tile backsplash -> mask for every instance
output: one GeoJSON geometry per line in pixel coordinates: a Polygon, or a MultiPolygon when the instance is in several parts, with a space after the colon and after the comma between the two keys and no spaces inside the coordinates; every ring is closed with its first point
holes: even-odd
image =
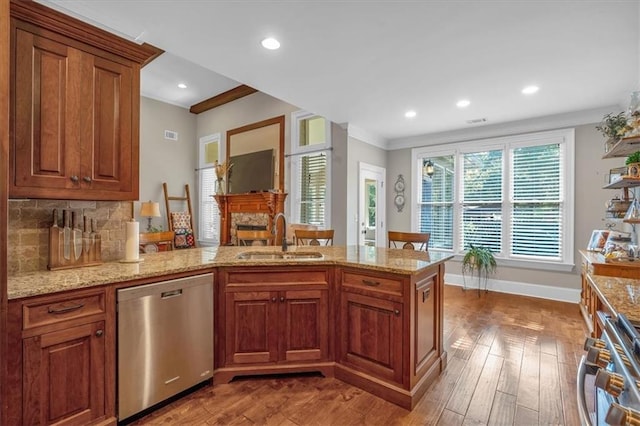
{"type": "Polygon", "coordinates": [[[102,260],[105,262],[117,260],[124,257],[125,243],[125,222],[131,220],[133,212],[133,202],[127,201],[75,201],[53,200],[8,200],[9,211],[8,238],[8,275],[47,269],[48,257],[49,229],[53,223],[53,210],[58,208],[59,225],[62,226],[62,209],[74,211],[81,216],[86,216],[97,219],[97,224],[102,240],[102,260]]]}

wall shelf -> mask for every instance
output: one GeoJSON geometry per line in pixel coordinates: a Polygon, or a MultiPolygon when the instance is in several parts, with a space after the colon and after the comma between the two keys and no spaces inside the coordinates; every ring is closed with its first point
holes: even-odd
{"type": "Polygon", "coordinates": [[[640,178],[637,178],[628,176],[624,176],[619,180],[604,186],[603,189],[617,189],[633,187],[640,186],[640,178]]]}
{"type": "MultiPolygon", "coordinates": [[[[640,150],[640,136],[629,137],[623,138],[614,144],[610,150],[603,155],[603,159],[609,158],[624,157],[629,155],[635,152],[640,150]]],[[[609,142],[607,140],[607,145],[609,142]]]]}

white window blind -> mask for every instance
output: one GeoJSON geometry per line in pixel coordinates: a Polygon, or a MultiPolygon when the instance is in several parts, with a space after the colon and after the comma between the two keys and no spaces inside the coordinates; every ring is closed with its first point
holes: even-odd
{"type": "Polygon", "coordinates": [[[430,232],[429,248],[453,250],[453,212],[454,190],[454,156],[445,156],[430,158],[434,166],[434,173],[432,177],[421,177],[421,200],[419,206],[420,211],[419,232],[430,232]]]}
{"type": "Polygon", "coordinates": [[[512,209],[511,213],[512,231],[511,255],[517,255],[559,258],[562,248],[562,241],[561,237],[563,219],[562,212],[561,169],[562,157],[559,143],[529,147],[522,147],[511,150],[512,187],[512,209]]]}
{"type": "Polygon", "coordinates": [[[462,200],[461,247],[466,250],[471,245],[487,247],[494,253],[500,253],[502,249],[502,177],[503,171],[501,150],[494,150],[485,152],[469,153],[463,154],[462,187],[462,200]]]}
{"type": "Polygon", "coordinates": [[[325,224],[326,194],[327,182],[327,156],[324,152],[319,154],[303,155],[300,159],[299,185],[300,191],[300,222],[303,223],[316,225],[323,228],[325,224]]]}
{"type": "Polygon", "coordinates": [[[216,193],[216,178],[214,168],[200,169],[200,211],[199,240],[209,242],[215,244],[219,244],[219,223],[220,217],[217,203],[212,195],[216,193]]]}

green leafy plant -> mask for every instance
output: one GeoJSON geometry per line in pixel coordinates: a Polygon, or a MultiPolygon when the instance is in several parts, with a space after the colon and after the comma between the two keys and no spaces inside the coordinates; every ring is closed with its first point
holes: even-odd
{"type": "Polygon", "coordinates": [[[611,113],[604,116],[602,122],[594,128],[599,131],[605,136],[611,138],[617,139],[622,137],[627,131],[627,118],[624,112],[620,112],[619,114],[615,115],[611,113]]]}
{"type": "Polygon", "coordinates": [[[626,159],[625,164],[628,165],[634,163],[640,163],[640,151],[636,151],[628,156],[626,159]]]}
{"type": "Polygon", "coordinates": [[[490,249],[482,246],[475,246],[471,244],[469,249],[465,254],[462,261],[462,268],[464,287],[466,290],[466,276],[469,275],[472,282],[477,281],[479,291],[483,282],[484,284],[484,289],[487,291],[488,276],[496,272],[497,264],[496,260],[490,249]]]}

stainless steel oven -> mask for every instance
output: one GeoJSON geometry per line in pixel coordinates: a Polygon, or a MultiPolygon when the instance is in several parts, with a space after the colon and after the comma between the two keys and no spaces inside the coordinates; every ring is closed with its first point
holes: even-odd
{"type": "Polygon", "coordinates": [[[623,314],[614,318],[599,311],[597,320],[605,326],[599,339],[587,338],[584,348],[587,352],[582,358],[578,369],[577,380],[578,406],[582,425],[640,425],[640,332],[623,314]]]}

